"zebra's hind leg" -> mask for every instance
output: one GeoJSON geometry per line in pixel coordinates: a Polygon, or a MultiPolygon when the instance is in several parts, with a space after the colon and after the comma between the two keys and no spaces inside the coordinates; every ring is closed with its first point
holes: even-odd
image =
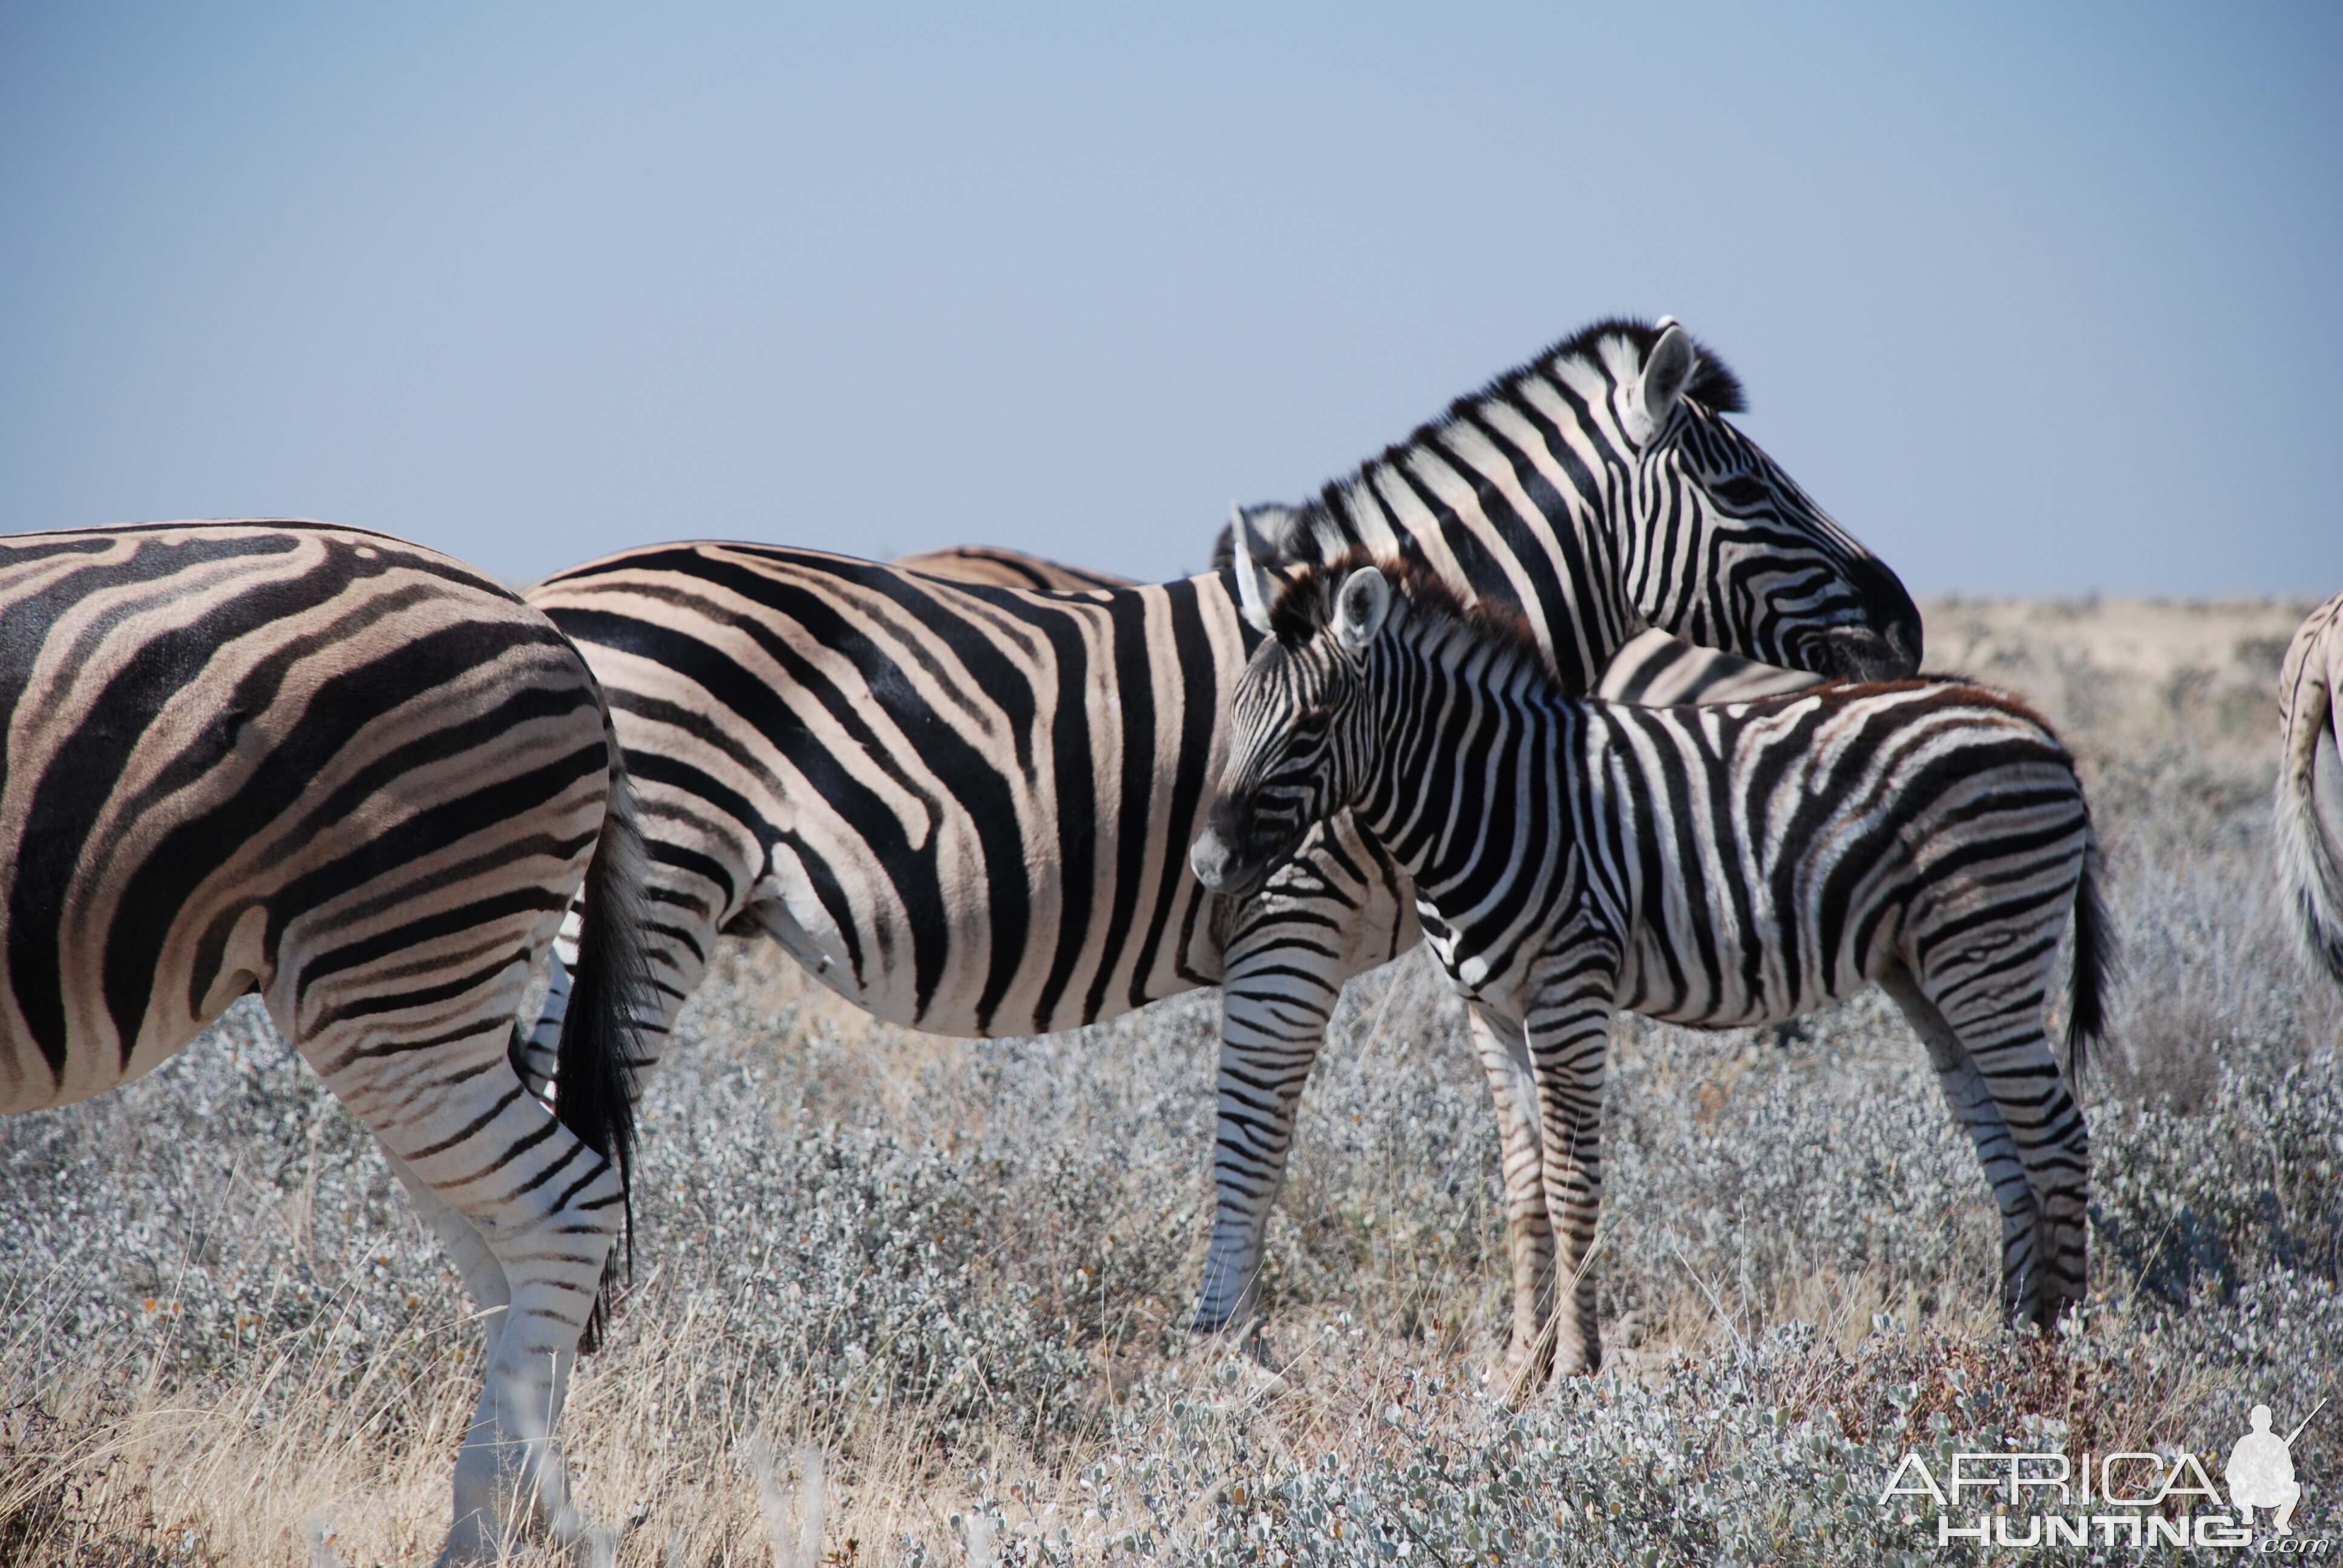
{"type": "Polygon", "coordinates": [[[1489,1081],[1498,1116],[1508,1231],[1513,1275],[1513,1325],[1504,1368],[1509,1396],[1519,1400],[1541,1387],[1553,1368],[1555,1347],[1555,1240],[1546,1204],[1539,1091],[1526,1036],[1518,1025],[1475,1004],[1469,1009],[1472,1039],[1489,1081]]]}
{"type": "Polygon", "coordinates": [[[1875,977],[1921,1037],[1952,1112],[1969,1132],[2002,1218],[2001,1305],[2010,1322],[2031,1322],[2046,1331],[2087,1292],[2087,1138],[2084,1120],[2061,1075],[2040,1022],[2042,998],[2038,989],[2006,1000],[1972,990],[1923,984],[1901,961],[1892,961],[1875,977]]]}
{"type": "Polygon", "coordinates": [[[453,1525],[440,1563],[492,1562],[532,1525],[562,1543],[580,1540],[588,1524],[570,1497],[563,1458],[552,1437],[578,1345],[619,1225],[623,1200],[618,1171],[558,1122],[513,1074],[508,1056],[510,1001],[501,1011],[472,1016],[472,1032],[421,1049],[402,1049],[404,1040],[338,1040],[336,1029],[303,1051],[402,1168],[402,1179],[432,1195],[425,1211],[475,1291],[486,1296],[503,1280],[507,1308],[491,1325],[484,1385],[455,1467],[453,1525]]]}

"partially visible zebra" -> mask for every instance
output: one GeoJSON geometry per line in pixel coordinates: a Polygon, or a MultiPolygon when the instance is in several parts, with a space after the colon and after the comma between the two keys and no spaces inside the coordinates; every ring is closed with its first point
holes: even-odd
{"type": "Polygon", "coordinates": [[[1516,620],[1463,605],[1425,572],[1369,564],[1354,560],[1307,570],[1270,604],[1275,580],[1247,572],[1248,610],[1272,630],[1240,681],[1228,761],[1192,859],[1204,885],[1233,897],[1249,895],[1312,829],[1345,810],[1412,878],[1428,940],[1465,999],[1500,1110],[1514,1265],[1514,1320],[1508,1367],[1519,1383],[1600,1363],[1591,1250],[1597,1227],[1607,1033],[1616,1010],[1705,1028],[1752,1025],[1789,1018],[1879,980],[1920,1033],[1949,1103],[1973,1137],[2003,1217],[2003,1301],[2010,1313],[2046,1326],[2085,1293],[2088,1155],[2086,1120],[2046,1038],[2042,1017],[2070,910],[2077,937],[2068,1056],[2077,1075],[2099,1025],[2107,950],[2089,816],[2071,759],[2040,719],[2002,695],[1944,680],[1836,687],[1743,704],[1652,709],[1574,699],[1554,678],[1538,642],[1516,620]]]}
{"type": "MultiPolygon", "coordinates": [[[[1229,573],[1123,589],[1028,594],[778,547],[703,542],[628,551],[553,576],[527,595],[577,642],[603,681],[645,807],[663,1009],[648,1023],[656,1043],[698,980],[718,930],[769,930],[824,982],[880,1017],[942,1033],[1014,1034],[1081,1025],[1202,984],[1226,986],[1215,1171],[1220,1201],[1195,1326],[1215,1330],[1255,1314],[1262,1230],[1284,1171],[1295,1104],[1342,983],[1415,941],[1414,902],[1391,862],[1336,820],[1242,907],[1209,900],[1186,867],[1249,639],[1229,573]]],[[[1455,587],[1523,607],[1566,679],[1584,690],[1625,641],[1654,626],[1770,662],[1827,674],[1910,673],[1920,653],[1919,616],[1894,574],[1848,537],[1719,411],[1740,407],[1739,384],[1676,325],[1600,322],[1472,396],[1300,508],[1262,508],[1251,519],[1302,556],[1348,538],[1453,575],[1455,587]]]]}
{"type": "Polygon", "coordinates": [[[2291,639],[2279,678],[2283,752],[2276,795],[2277,850],[2282,886],[2295,910],[2308,952],[2339,982],[2343,982],[2343,750],[2338,750],[2338,734],[2343,734],[2343,709],[2338,709],[2338,693],[2343,693],[2343,594],[2316,609],[2291,639]]]}
{"type": "Polygon", "coordinates": [[[485,1386],[455,1466],[453,1524],[441,1562],[488,1561],[530,1521],[568,1540],[584,1531],[550,1432],[628,1202],[635,1015],[646,1006],[640,847],[602,693],[578,653],[545,618],[461,563],[386,536],[308,522],[164,523],[0,538],[0,696],[7,723],[0,805],[0,1111],[63,1106],[127,1082],[165,1060],[246,992],[259,992],[278,1029],[375,1135],[488,1317],[485,1386]],[[525,1092],[508,1060],[524,987],[583,879],[587,896],[580,961],[559,1047],[559,1120],[525,1092]]]}

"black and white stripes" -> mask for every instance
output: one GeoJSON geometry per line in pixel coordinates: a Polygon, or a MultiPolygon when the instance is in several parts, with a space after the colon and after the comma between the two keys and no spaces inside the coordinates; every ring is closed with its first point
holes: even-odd
{"type": "Polygon", "coordinates": [[[619,761],[596,679],[558,630],[508,592],[453,560],[383,536],[310,523],[163,524],[0,538],[0,704],[7,723],[0,800],[0,1111],[26,1111],[96,1095],[156,1067],[244,993],[259,992],[279,1029],[376,1135],[489,1318],[486,1385],[457,1466],[448,1561],[487,1558],[530,1514],[565,1538],[582,1532],[549,1431],[624,1214],[632,1091],[626,1068],[645,969],[635,943],[640,869],[619,761]],[[558,1055],[565,1089],[558,1119],[525,1092],[507,1060],[524,987],[582,879],[590,894],[580,964],[558,1055]]]}
{"type": "Polygon", "coordinates": [[[2084,1293],[2088,1155],[2084,1118],[2045,1036],[2043,1018],[2063,929],[2076,919],[2073,1053],[2098,1030],[2105,940],[2094,888],[2091,824],[2071,760],[2037,719],[1996,693],[1942,681],[1831,687],[1744,704],[1648,709],[1574,699],[1557,683],[1526,628],[1458,602],[1426,574],[1354,562],[1310,569],[1275,601],[1273,628],[1240,684],[1229,761],[1192,860],[1208,887],[1242,897],[1316,824],[1345,810],[1413,879],[1428,940],[1468,1000],[1500,1111],[1515,1261],[1514,1373],[1590,1371],[1600,1360],[1589,1260],[1601,1183],[1600,1132],[1608,1027],[1618,1009],[1706,1028],[1773,1022],[1880,980],[1921,1033],[1948,1100],[1976,1142],[2003,1215],[2005,1306],[2045,1325],[2084,1293]]]}
{"type": "MultiPolygon", "coordinates": [[[[792,549],[705,542],[632,550],[555,575],[527,596],[576,641],[604,683],[644,806],[659,915],[652,936],[666,1005],[649,1023],[655,1048],[721,929],[768,930],[827,983],[880,1017],[943,1033],[1002,1035],[1083,1024],[1200,984],[1226,985],[1216,1169],[1220,1204],[1196,1323],[1208,1330],[1249,1318],[1255,1306],[1262,1228],[1283,1174],[1295,1103],[1342,983],[1415,941],[1414,906],[1393,865],[1337,818],[1242,908],[1209,900],[1186,869],[1206,783],[1224,754],[1227,704],[1249,642],[1230,575],[1121,588],[1025,592],[990,585],[996,562],[962,563],[970,582],[792,549]]],[[[1919,649],[1917,613],[1896,580],[1717,414],[1738,402],[1738,386],[1678,327],[1606,322],[1554,347],[1300,508],[1257,513],[1294,558],[1360,541],[1443,572],[1460,591],[1519,605],[1582,689],[1647,624],[1814,672],[1908,673],[1919,649]]]]}

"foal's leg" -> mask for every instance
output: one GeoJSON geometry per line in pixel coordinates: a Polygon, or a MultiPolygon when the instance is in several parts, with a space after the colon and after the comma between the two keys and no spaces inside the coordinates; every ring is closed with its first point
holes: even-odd
{"type": "Polygon", "coordinates": [[[1295,1108],[1322,1044],[1332,1009],[1347,980],[1393,958],[1421,940],[1410,889],[1393,862],[1357,837],[1347,813],[1313,830],[1295,857],[1240,910],[1226,944],[1214,1167],[1217,1211],[1193,1326],[1198,1332],[1250,1330],[1260,1316],[1260,1276],[1266,1223],[1284,1177],[1292,1143],[1295,1108]]]}
{"type": "Polygon", "coordinates": [[[1901,962],[1893,962],[1876,977],[1922,1038],[1948,1103],[1971,1135],[2003,1220],[2002,1302],[2007,1315],[2049,1328],[2066,1307],[2087,1293],[2086,1217],[2088,1177],[2087,1133],[2082,1114],[2058,1067],[2040,1022],[2045,997],[2039,973],[1996,977],[1987,973],[1932,973],[1924,981],[1901,962]]]}
{"type": "Polygon", "coordinates": [[[1569,975],[1555,995],[1539,998],[1525,1024],[1540,1097],[1542,1180],[1546,1211],[1554,1237],[1557,1298],[1566,1289],[1567,1303],[1556,1299],[1554,1376],[1583,1375],[1597,1370],[1602,1360],[1592,1253],[1598,1229],[1602,1180],[1601,1128],[1616,968],[1588,967],[1569,975]]]}
{"type": "Polygon", "coordinates": [[[1551,1370],[1554,1349],[1555,1245],[1547,1209],[1539,1091],[1526,1036],[1519,1025],[1476,1004],[1469,1010],[1473,1040],[1488,1078],[1498,1117],[1508,1231],[1513,1274],[1513,1322],[1504,1367],[1509,1391],[1517,1397],[1540,1386],[1551,1370]]]}

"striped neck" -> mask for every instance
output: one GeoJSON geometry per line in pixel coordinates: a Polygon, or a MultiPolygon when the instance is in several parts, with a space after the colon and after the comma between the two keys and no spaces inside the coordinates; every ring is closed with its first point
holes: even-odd
{"type": "Polygon", "coordinates": [[[1613,654],[1646,625],[1627,589],[1633,564],[1620,546],[1634,511],[1634,449],[1623,411],[1624,391],[1640,361],[1626,339],[1605,336],[1588,347],[1577,339],[1451,407],[1446,415],[1324,488],[1297,517],[1292,537],[1312,542],[1319,560],[1337,559],[1354,547],[1427,570],[1461,598],[1490,599],[1523,610],[1557,678],[1572,691],[1589,690],[1613,654]],[[1524,471],[1521,453],[1544,454],[1524,471]]]}
{"type": "Polygon", "coordinates": [[[1582,715],[1579,702],[1555,681],[1534,646],[1491,635],[1440,611],[1401,599],[1367,656],[1361,696],[1363,716],[1362,784],[1354,809],[1358,820],[1430,895],[1469,869],[1478,853],[1477,834],[1455,830],[1461,815],[1485,813],[1491,802],[1473,794],[1475,778],[1492,739],[1531,749],[1532,766],[1564,745],[1582,715]]]}

